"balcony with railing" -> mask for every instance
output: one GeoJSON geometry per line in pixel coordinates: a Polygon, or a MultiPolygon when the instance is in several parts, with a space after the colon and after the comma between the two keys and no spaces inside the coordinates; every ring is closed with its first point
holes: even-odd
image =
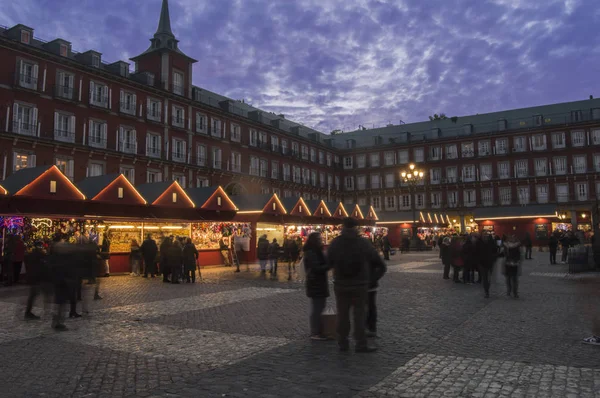
{"type": "Polygon", "coordinates": [[[284,173],[283,176],[283,180],[286,181],[290,181],[291,179],[291,174],[287,173],[284,173]]]}
{"type": "Polygon", "coordinates": [[[15,76],[15,85],[18,87],[27,89],[32,90],[37,90],[38,84],[38,79],[31,74],[27,73],[16,73],[15,76]]]}
{"type": "Polygon", "coordinates": [[[12,122],[12,132],[18,134],[30,136],[38,136],[37,131],[37,123],[27,121],[17,120],[12,122]]]}
{"type": "Polygon", "coordinates": [[[109,108],[109,100],[108,96],[100,95],[96,93],[93,93],[90,99],[90,105],[95,107],[102,108],[106,109],[109,108]]]}
{"type": "Polygon", "coordinates": [[[58,85],[54,85],[52,88],[52,93],[54,98],[59,99],[71,101],[78,101],[78,92],[75,88],[71,87],[58,85]]]}
{"type": "Polygon", "coordinates": [[[255,167],[250,167],[249,172],[249,174],[255,176],[259,176],[259,168],[255,167]]]}
{"type": "Polygon", "coordinates": [[[274,170],[272,170],[271,177],[271,179],[277,179],[279,178],[279,174],[278,171],[274,170]]]}
{"type": "Polygon", "coordinates": [[[146,119],[150,121],[159,122],[163,121],[162,120],[162,113],[159,106],[159,108],[146,107],[146,119]]]}
{"type": "Polygon", "coordinates": [[[125,101],[119,103],[119,107],[120,113],[135,116],[136,114],[136,108],[135,104],[131,101],[125,101]]]}
{"type": "Polygon", "coordinates": [[[169,92],[170,91],[176,95],[185,96],[185,86],[171,83],[169,92]]]}
{"type": "Polygon", "coordinates": [[[206,156],[197,156],[196,159],[196,164],[199,166],[206,166],[206,160],[207,162],[206,156]]]}
{"type": "Polygon", "coordinates": [[[104,149],[107,147],[107,141],[102,135],[96,134],[90,133],[92,134],[88,134],[88,145],[95,148],[104,149]]]}
{"type": "Polygon", "coordinates": [[[155,158],[160,158],[161,156],[161,151],[159,147],[150,145],[148,146],[147,147],[147,156],[155,158]]]}
{"type": "Polygon", "coordinates": [[[229,170],[232,172],[239,173],[241,173],[241,164],[230,162],[229,170]]]}
{"type": "Polygon", "coordinates": [[[118,146],[118,151],[121,152],[129,154],[137,154],[137,142],[125,141],[121,141],[118,146]]]}
{"type": "Polygon", "coordinates": [[[75,141],[75,133],[67,130],[55,129],[54,132],[54,139],[58,141],[70,143],[74,143],[75,141]]]}
{"type": "Polygon", "coordinates": [[[211,168],[214,169],[218,170],[222,169],[222,161],[218,160],[213,160],[211,163],[211,168]]]}
{"type": "Polygon", "coordinates": [[[182,162],[182,163],[187,161],[186,157],[186,153],[183,151],[173,151],[171,155],[172,155],[171,160],[175,161],[176,162],[182,162]]]}
{"type": "Polygon", "coordinates": [[[172,121],[172,125],[175,127],[181,128],[185,128],[185,118],[181,117],[176,116],[178,115],[172,115],[171,119],[172,121]]]}

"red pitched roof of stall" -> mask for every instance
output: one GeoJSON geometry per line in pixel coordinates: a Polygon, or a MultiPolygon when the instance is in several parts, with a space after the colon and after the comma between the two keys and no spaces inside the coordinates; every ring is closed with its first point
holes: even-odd
{"type": "Polygon", "coordinates": [[[318,217],[332,217],[332,213],[331,212],[324,201],[322,200],[318,201],[316,200],[308,203],[308,205],[315,209],[313,213],[313,216],[318,217]]]}
{"type": "Polygon", "coordinates": [[[109,202],[123,204],[144,205],[148,202],[142,196],[127,179],[123,174],[111,174],[94,177],[89,177],[76,184],[84,194],[93,201],[109,202]]]}
{"type": "Polygon", "coordinates": [[[3,181],[3,185],[9,195],[18,196],[26,196],[41,199],[72,200],[86,200],[85,195],[54,165],[52,166],[43,166],[32,168],[24,168],[14,173],[3,181]]]}
{"type": "Polygon", "coordinates": [[[168,182],[149,183],[140,185],[136,187],[142,196],[152,205],[169,207],[186,208],[194,208],[195,204],[186,193],[177,181],[168,182]]]}
{"type": "Polygon", "coordinates": [[[377,221],[378,219],[377,215],[374,210],[372,206],[364,206],[360,207],[363,214],[364,215],[365,215],[364,219],[368,220],[377,221]]]}
{"type": "Polygon", "coordinates": [[[233,212],[239,210],[235,204],[221,187],[216,187],[188,188],[186,191],[192,201],[205,210],[222,211],[229,211],[233,212]]]}
{"type": "Polygon", "coordinates": [[[3,188],[0,184],[0,194],[3,195],[7,195],[7,192],[5,188],[3,188]]]}
{"type": "Polygon", "coordinates": [[[351,217],[359,220],[363,220],[364,218],[364,216],[360,208],[357,203],[354,208],[351,215],[350,215],[351,217]]]}
{"type": "Polygon", "coordinates": [[[262,213],[273,214],[287,214],[287,210],[286,209],[279,198],[278,198],[277,194],[274,194],[264,207],[262,211],[264,212],[262,213]]]}
{"type": "Polygon", "coordinates": [[[348,214],[342,202],[337,203],[333,202],[327,206],[329,207],[327,208],[335,208],[335,210],[333,214],[332,213],[332,217],[337,218],[344,218],[348,217],[348,214]]]}
{"type": "Polygon", "coordinates": [[[310,209],[306,202],[305,202],[301,196],[297,199],[292,197],[282,199],[283,204],[287,209],[291,209],[288,212],[289,215],[300,216],[311,216],[312,214],[310,209]]]}

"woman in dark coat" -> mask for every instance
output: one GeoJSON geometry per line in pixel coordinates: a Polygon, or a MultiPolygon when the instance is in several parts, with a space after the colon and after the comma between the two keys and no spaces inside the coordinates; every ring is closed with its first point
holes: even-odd
{"type": "Polygon", "coordinates": [[[179,284],[179,279],[183,263],[183,253],[182,246],[179,240],[175,240],[172,245],[168,248],[167,253],[167,265],[171,272],[171,283],[175,284],[179,284]]]}
{"type": "Polygon", "coordinates": [[[198,252],[195,246],[190,238],[187,238],[186,244],[183,249],[183,258],[184,270],[186,275],[186,279],[189,284],[190,282],[190,276],[191,278],[191,282],[195,284],[195,278],[198,256],[198,252]]]}
{"type": "Polygon", "coordinates": [[[310,234],[303,248],[304,256],[304,264],[306,276],[306,291],[307,295],[311,300],[311,313],[310,318],[311,340],[328,340],[323,335],[321,315],[325,308],[326,304],[326,300],[329,296],[328,273],[329,268],[324,254],[322,241],[320,233],[316,232],[310,234]]]}
{"type": "Polygon", "coordinates": [[[170,246],[171,248],[172,242],[169,237],[165,237],[162,242],[160,246],[160,262],[159,260],[160,267],[160,271],[163,275],[163,282],[168,283],[169,281],[169,276],[171,272],[168,262],[168,253],[170,246]]]}
{"type": "Polygon", "coordinates": [[[451,241],[450,250],[451,264],[453,268],[453,278],[454,282],[459,283],[460,279],[459,278],[460,270],[463,269],[463,279],[465,274],[464,267],[464,259],[462,251],[463,243],[461,238],[457,236],[452,238],[451,241]]]}

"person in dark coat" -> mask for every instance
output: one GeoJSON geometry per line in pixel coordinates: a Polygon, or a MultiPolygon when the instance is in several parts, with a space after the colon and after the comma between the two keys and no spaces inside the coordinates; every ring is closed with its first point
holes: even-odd
{"type": "Polygon", "coordinates": [[[179,240],[175,240],[169,247],[167,250],[166,260],[168,269],[170,269],[171,275],[171,284],[179,284],[179,280],[181,271],[183,264],[183,253],[182,246],[179,240]]]}
{"type": "Polygon", "coordinates": [[[556,261],[556,257],[558,245],[558,240],[554,233],[552,234],[549,239],[548,244],[550,255],[550,264],[554,266],[557,262],[556,261]]]}
{"type": "Polygon", "coordinates": [[[391,245],[389,239],[387,231],[383,236],[382,241],[382,250],[384,254],[384,259],[389,261],[390,257],[391,245]]]}
{"type": "Polygon", "coordinates": [[[104,276],[109,278],[110,274],[110,265],[109,261],[110,257],[110,246],[111,242],[110,239],[109,234],[110,233],[106,232],[103,234],[103,238],[101,248],[101,256],[103,260],[104,264],[104,276]]]}
{"type": "Polygon", "coordinates": [[[481,275],[485,296],[485,298],[489,298],[491,279],[495,262],[497,257],[497,244],[492,235],[488,235],[477,241],[476,248],[479,261],[480,277],[481,275]]]}
{"type": "Polygon", "coordinates": [[[450,251],[451,263],[453,270],[453,281],[456,283],[460,283],[460,271],[463,270],[463,280],[465,277],[466,272],[465,269],[465,264],[463,254],[463,243],[462,238],[456,236],[451,239],[450,251]]]}
{"type": "Polygon", "coordinates": [[[12,259],[14,268],[13,275],[13,281],[15,284],[19,282],[20,276],[22,269],[23,262],[25,258],[25,254],[26,248],[21,236],[17,235],[14,238],[14,247],[12,255],[13,255],[12,259]]]}
{"type": "Polygon", "coordinates": [[[276,238],[275,237],[269,247],[269,254],[270,270],[270,274],[271,272],[273,278],[276,278],[277,272],[279,253],[280,247],[278,243],[276,238]]]}
{"type": "Polygon", "coordinates": [[[313,340],[328,340],[323,334],[323,328],[321,316],[326,306],[326,301],[329,296],[328,275],[329,266],[324,255],[321,234],[316,232],[310,234],[303,248],[304,256],[304,266],[306,274],[306,280],[305,284],[307,297],[311,298],[310,331],[311,331],[310,338],[313,340]]]}
{"type": "Polygon", "coordinates": [[[442,259],[442,263],[444,267],[443,279],[450,279],[449,274],[452,262],[451,259],[451,247],[450,249],[451,242],[450,238],[447,237],[442,240],[440,247],[440,258],[442,259]]]}
{"type": "Polygon", "coordinates": [[[5,240],[3,251],[3,257],[2,272],[5,283],[6,286],[10,286],[14,281],[14,274],[13,255],[15,248],[15,235],[9,235],[5,240]]]}
{"type": "Polygon", "coordinates": [[[532,240],[529,233],[527,232],[523,241],[523,245],[525,248],[525,259],[531,260],[532,258],[532,240]]]}
{"type": "Polygon", "coordinates": [[[513,295],[514,299],[519,297],[518,290],[518,277],[521,271],[521,253],[520,248],[521,244],[516,236],[512,234],[505,243],[506,262],[505,269],[505,273],[507,285],[507,295],[509,296],[513,295]]]}
{"type": "Polygon", "coordinates": [[[27,267],[27,277],[30,285],[30,289],[25,312],[25,320],[38,320],[40,317],[32,313],[32,310],[35,298],[39,295],[40,291],[47,293],[49,290],[45,288],[49,277],[47,269],[46,260],[47,255],[44,249],[41,241],[35,241],[33,250],[25,256],[27,267]]]}
{"type": "Polygon", "coordinates": [[[144,263],[144,278],[147,278],[149,273],[153,279],[157,272],[156,267],[156,263],[158,252],[158,247],[156,243],[152,238],[152,237],[149,233],[146,239],[142,244],[140,248],[144,263]]]}
{"type": "Polygon", "coordinates": [[[566,233],[565,232],[559,240],[561,245],[562,256],[561,254],[561,263],[564,264],[566,263],[568,255],[568,249],[571,243],[571,240],[568,234],[566,233]]]}
{"type": "Polygon", "coordinates": [[[370,280],[367,301],[367,315],[366,317],[367,337],[377,337],[377,313],[376,298],[379,285],[379,281],[387,271],[387,267],[384,261],[369,261],[370,280]]]}
{"type": "Polygon", "coordinates": [[[160,271],[163,275],[163,282],[166,283],[170,282],[169,277],[171,273],[171,270],[169,266],[168,257],[168,252],[173,243],[170,237],[165,237],[162,242],[160,246],[159,254],[160,258],[160,271]]]}
{"type": "Polygon", "coordinates": [[[199,254],[197,249],[190,238],[187,238],[186,243],[183,248],[183,259],[184,269],[186,277],[187,283],[190,283],[191,278],[191,283],[195,283],[196,270],[197,266],[197,262],[199,254]]]}
{"type": "Polygon", "coordinates": [[[266,270],[267,262],[269,258],[269,249],[270,245],[267,239],[267,235],[262,235],[259,239],[257,245],[257,255],[260,265],[261,275],[266,275],[266,270]]]}
{"type": "Polygon", "coordinates": [[[356,227],[358,222],[351,218],[344,218],[343,223],[343,229],[341,234],[333,240],[329,248],[327,257],[329,265],[334,271],[334,291],[336,296],[338,345],[342,353],[349,350],[350,312],[353,308],[354,318],[354,338],[356,343],[355,352],[372,352],[377,349],[368,346],[365,328],[366,320],[366,309],[368,301],[368,291],[373,280],[378,280],[385,270],[385,264],[368,240],[360,237],[356,227]]]}
{"type": "Polygon", "coordinates": [[[463,282],[469,284],[474,282],[474,273],[478,263],[476,247],[475,240],[477,239],[473,236],[467,236],[462,248],[462,255],[464,262],[463,282]]]}

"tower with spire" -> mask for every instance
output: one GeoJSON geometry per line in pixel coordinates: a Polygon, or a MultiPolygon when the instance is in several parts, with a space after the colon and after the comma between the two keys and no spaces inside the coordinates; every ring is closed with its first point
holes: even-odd
{"type": "Polygon", "coordinates": [[[198,61],[188,56],[180,50],[178,44],[179,42],[172,31],[170,17],[168,0],[162,0],[162,4],[158,26],[156,31],[150,41],[151,43],[149,48],[141,54],[130,59],[135,62],[135,68],[137,73],[147,72],[154,76],[155,85],[167,90],[186,97],[191,98],[192,71],[192,65],[198,61]]]}

